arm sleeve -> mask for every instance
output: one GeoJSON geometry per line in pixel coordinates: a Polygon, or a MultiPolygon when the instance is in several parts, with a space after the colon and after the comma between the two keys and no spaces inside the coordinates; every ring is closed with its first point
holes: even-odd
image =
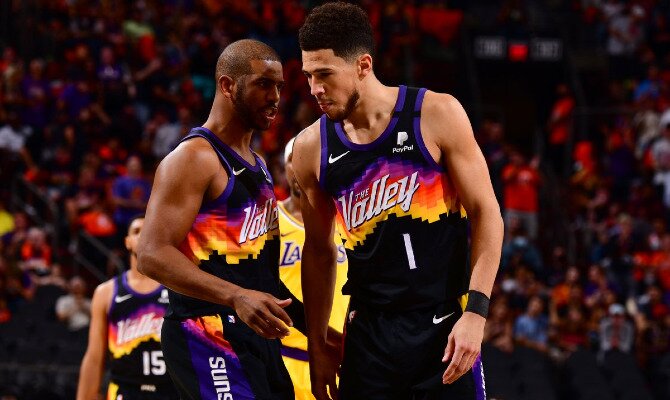
{"type": "Polygon", "coordinates": [[[291,304],[285,308],[285,310],[293,322],[295,328],[302,333],[306,335],[307,330],[306,326],[304,308],[303,303],[295,297],[285,285],[282,281],[280,281],[279,294],[279,298],[291,298],[292,300],[291,304]]]}

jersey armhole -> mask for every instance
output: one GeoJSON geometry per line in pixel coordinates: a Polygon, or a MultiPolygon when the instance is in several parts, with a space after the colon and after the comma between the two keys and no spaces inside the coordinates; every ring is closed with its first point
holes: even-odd
{"type": "Polygon", "coordinates": [[[414,109],[413,127],[416,141],[424,159],[434,170],[441,172],[445,172],[445,168],[436,162],[426,147],[421,131],[421,111],[425,94],[427,90],[426,88],[420,88],[416,98],[414,109]]]}
{"type": "Polygon", "coordinates": [[[267,166],[263,160],[255,151],[251,150],[251,151],[255,158],[257,163],[264,174],[267,180],[274,186],[274,181],[267,167],[267,166]]]}
{"type": "Polygon", "coordinates": [[[327,118],[325,114],[320,118],[320,145],[321,147],[319,175],[318,179],[319,185],[322,190],[326,191],[325,176],[328,150],[327,135],[327,124],[326,126],[327,118]]]}
{"type": "Polygon", "coordinates": [[[121,274],[117,274],[113,279],[113,284],[112,293],[109,304],[107,306],[107,317],[109,320],[109,314],[110,316],[114,308],[114,306],[116,302],[116,298],[119,293],[120,279],[121,274]]]}
{"type": "Polygon", "coordinates": [[[191,133],[180,141],[181,143],[196,137],[200,137],[206,140],[214,150],[228,176],[228,181],[224,190],[217,198],[201,203],[200,211],[211,209],[226,201],[232,191],[235,181],[235,176],[232,168],[221,152],[211,140],[206,135],[199,133],[191,133]]]}

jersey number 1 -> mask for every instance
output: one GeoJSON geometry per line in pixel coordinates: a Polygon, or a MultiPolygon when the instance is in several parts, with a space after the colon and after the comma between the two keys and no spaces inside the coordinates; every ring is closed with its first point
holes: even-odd
{"type": "Polygon", "coordinates": [[[143,357],[143,373],[145,376],[150,375],[164,375],[166,372],[166,364],[162,358],[163,356],[162,351],[158,350],[156,351],[145,351],[142,353],[143,357]]]}
{"type": "Polygon", "coordinates": [[[405,247],[410,269],[416,269],[417,267],[411,242],[409,233],[404,233],[403,235],[405,247]]]}

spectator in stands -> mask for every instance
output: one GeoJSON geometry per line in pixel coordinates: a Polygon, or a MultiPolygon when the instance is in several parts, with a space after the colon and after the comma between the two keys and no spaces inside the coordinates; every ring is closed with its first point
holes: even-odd
{"type": "Polygon", "coordinates": [[[655,320],[659,321],[666,317],[670,312],[670,307],[665,303],[669,300],[664,299],[664,292],[656,285],[650,285],[647,289],[646,293],[638,298],[638,309],[645,322],[645,326],[651,321],[655,320]]]}
{"type": "Polygon", "coordinates": [[[59,297],[56,303],[56,314],[59,320],[65,323],[70,331],[78,331],[87,327],[90,322],[90,312],[91,302],[89,298],[85,295],[86,291],[86,286],[85,282],[82,278],[75,276],[69,281],[69,294],[59,297]]]}
{"type": "Polygon", "coordinates": [[[609,307],[608,316],[603,319],[600,324],[599,334],[600,350],[602,355],[612,350],[618,350],[625,353],[631,353],[634,337],[634,332],[632,324],[626,320],[625,314],[625,308],[619,304],[613,304],[609,307]]]}
{"type": "Polygon", "coordinates": [[[136,156],[130,156],[127,161],[126,166],[126,174],[117,178],[113,183],[112,190],[112,200],[115,207],[114,215],[114,219],[120,232],[125,232],[129,223],[135,215],[143,213],[146,208],[151,189],[151,185],[149,181],[143,177],[141,160],[136,156]]]}
{"type": "Polygon", "coordinates": [[[49,83],[44,76],[44,61],[40,59],[32,59],[29,65],[29,73],[21,80],[21,91],[23,99],[23,111],[21,116],[23,121],[36,130],[42,129],[48,124],[50,95],[49,83]]]}
{"type": "Polygon", "coordinates": [[[482,123],[478,140],[482,151],[486,159],[494,190],[499,203],[503,205],[504,199],[503,194],[504,190],[503,175],[503,170],[508,162],[507,148],[503,141],[504,137],[504,127],[501,122],[487,117],[482,123]]]}
{"type": "Polygon", "coordinates": [[[548,320],[546,316],[543,312],[544,303],[541,297],[533,295],[530,299],[525,313],[517,318],[514,325],[514,336],[517,343],[543,352],[547,351],[548,333],[548,320]]]}
{"type": "Polygon", "coordinates": [[[516,150],[511,152],[510,157],[510,163],[503,169],[504,193],[504,217],[505,225],[508,226],[513,218],[518,218],[523,224],[529,239],[534,240],[537,238],[538,230],[538,190],[541,182],[538,168],[539,160],[536,155],[530,163],[526,163],[524,156],[520,151],[516,150]]]}
{"type": "Polygon", "coordinates": [[[579,269],[575,266],[570,266],[565,273],[564,281],[554,286],[551,292],[551,304],[558,308],[567,305],[570,297],[570,292],[573,287],[580,285],[580,274],[579,269]]]}
{"type": "Polygon", "coordinates": [[[52,259],[52,251],[51,247],[46,240],[46,234],[43,229],[34,227],[29,229],[27,239],[21,248],[21,253],[22,269],[25,271],[29,271],[38,275],[47,275],[50,271],[52,259]]]}
{"type": "Polygon", "coordinates": [[[514,341],[513,330],[513,318],[505,297],[498,297],[494,303],[492,303],[492,307],[490,315],[486,322],[484,333],[483,342],[488,343],[496,347],[502,351],[509,353],[513,352],[514,341]]]}
{"type": "Polygon", "coordinates": [[[13,110],[7,111],[7,124],[1,127],[0,128],[0,155],[4,149],[6,155],[17,159],[21,158],[26,165],[32,165],[32,161],[25,147],[26,140],[32,135],[33,130],[22,122],[17,112],[13,110]]]}
{"type": "Polygon", "coordinates": [[[501,272],[518,262],[520,262],[530,267],[536,276],[544,276],[544,270],[540,252],[526,233],[525,227],[520,219],[515,217],[510,217],[508,222],[505,223],[508,230],[508,238],[502,249],[501,266],[501,272]]]}
{"type": "Polygon", "coordinates": [[[572,137],[572,129],[575,105],[575,101],[568,86],[564,83],[560,83],[556,88],[557,98],[553,104],[550,117],[547,126],[549,134],[547,152],[555,173],[561,178],[566,171],[566,162],[568,158],[567,149],[568,140],[572,137]]]}
{"type": "Polygon", "coordinates": [[[588,343],[588,336],[587,338],[588,329],[587,322],[582,308],[578,306],[569,306],[565,316],[561,317],[555,305],[551,303],[550,308],[550,320],[552,335],[552,340],[561,351],[569,354],[581,348],[585,347],[588,343]]]}

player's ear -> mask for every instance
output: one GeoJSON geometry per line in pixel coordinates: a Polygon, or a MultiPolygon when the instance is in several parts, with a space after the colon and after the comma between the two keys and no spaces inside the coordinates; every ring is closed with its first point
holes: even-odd
{"type": "Polygon", "coordinates": [[[131,251],[131,249],[130,236],[126,236],[124,239],[124,243],[127,250],[130,251],[131,251]]]}
{"type": "Polygon", "coordinates": [[[372,72],[372,59],[371,55],[366,53],[358,57],[357,62],[357,67],[358,71],[359,79],[362,79],[372,72]]]}
{"type": "Polygon", "coordinates": [[[234,79],[227,75],[221,75],[218,80],[218,85],[219,89],[225,97],[233,98],[234,94],[234,88],[236,83],[234,79]]]}

